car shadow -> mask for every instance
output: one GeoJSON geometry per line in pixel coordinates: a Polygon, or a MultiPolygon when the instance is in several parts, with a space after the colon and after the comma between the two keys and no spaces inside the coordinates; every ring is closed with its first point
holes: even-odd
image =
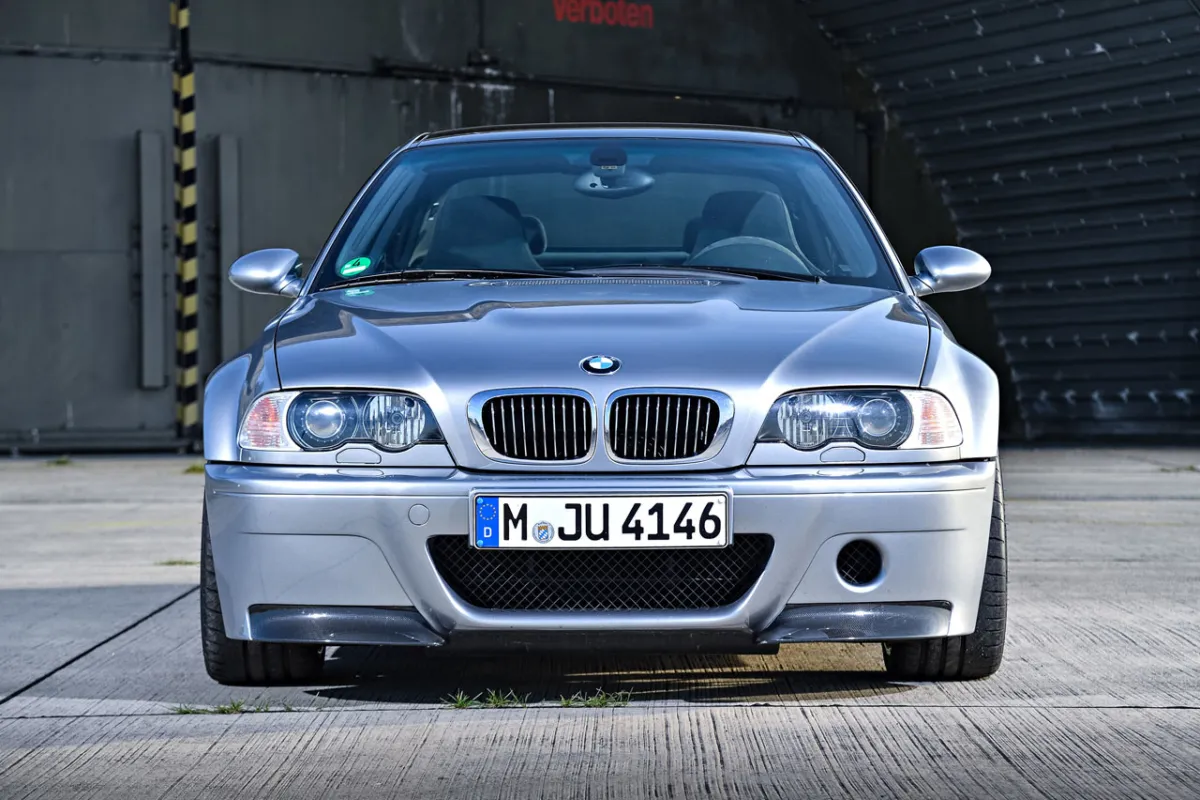
{"type": "Polygon", "coordinates": [[[587,696],[598,692],[628,692],[634,701],[693,703],[748,703],[831,702],[895,694],[914,688],[889,682],[881,668],[878,646],[848,645],[808,646],[782,649],[779,655],[740,655],[542,654],[468,655],[400,648],[343,647],[335,651],[326,664],[325,687],[307,690],[308,695],[329,700],[398,704],[444,704],[455,694],[482,699],[492,692],[511,694],[526,703],[555,703],[575,695],[587,696]]]}

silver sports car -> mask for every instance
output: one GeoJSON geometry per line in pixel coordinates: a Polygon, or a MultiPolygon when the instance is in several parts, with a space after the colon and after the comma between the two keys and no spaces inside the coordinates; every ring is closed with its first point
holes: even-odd
{"type": "Polygon", "coordinates": [[[921,681],[991,675],[1001,664],[1006,620],[1005,523],[997,455],[998,384],[989,367],[961,347],[921,296],[976,287],[990,276],[986,260],[956,246],[925,249],[908,276],[861,197],[833,161],[807,138],[792,133],[715,127],[606,125],[477,129],[420,136],[391,155],[354,199],[309,271],[292,250],[260,250],[233,263],[230,279],[243,290],[294,298],[252,347],[211,374],[204,397],[206,480],[202,548],[202,624],[206,670],[220,683],[315,682],[330,645],[388,645],[464,649],[603,648],[732,653],[772,652],[785,642],[881,642],[889,675],[921,681]]]}

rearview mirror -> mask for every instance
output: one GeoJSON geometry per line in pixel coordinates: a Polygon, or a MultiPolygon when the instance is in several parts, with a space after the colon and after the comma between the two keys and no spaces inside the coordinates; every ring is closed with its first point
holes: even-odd
{"type": "Polygon", "coordinates": [[[990,263],[980,255],[968,249],[952,246],[937,246],[923,249],[915,258],[915,275],[911,281],[912,286],[918,297],[936,293],[962,291],[980,286],[988,280],[991,274],[990,263]]]}
{"type": "Polygon", "coordinates": [[[301,261],[298,253],[289,249],[263,249],[245,255],[234,262],[230,268],[229,277],[231,283],[240,289],[253,293],[294,297],[298,296],[303,282],[300,273],[301,261]]]}

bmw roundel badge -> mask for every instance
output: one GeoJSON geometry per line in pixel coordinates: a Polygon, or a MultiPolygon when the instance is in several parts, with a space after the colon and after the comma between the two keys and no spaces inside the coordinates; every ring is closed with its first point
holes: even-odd
{"type": "Polygon", "coordinates": [[[620,361],[611,357],[602,355],[595,355],[584,359],[581,363],[582,370],[590,373],[600,375],[605,375],[614,373],[622,366],[620,361]]]}

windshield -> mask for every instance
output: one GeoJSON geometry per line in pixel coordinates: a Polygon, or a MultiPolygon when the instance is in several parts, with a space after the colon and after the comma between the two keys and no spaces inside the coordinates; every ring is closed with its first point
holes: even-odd
{"type": "Polygon", "coordinates": [[[740,269],[899,290],[898,282],[876,237],[839,178],[815,152],[800,147],[711,141],[613,137],[600,139],[531,140],[427,146],[404,152],[371,186],[331,245],[313,285],[317,291],[351,281],[394,278],[405,272],[504,271],[553,275],[600,271],[617,267],[649,273],[670,269],[740,269]]]}

